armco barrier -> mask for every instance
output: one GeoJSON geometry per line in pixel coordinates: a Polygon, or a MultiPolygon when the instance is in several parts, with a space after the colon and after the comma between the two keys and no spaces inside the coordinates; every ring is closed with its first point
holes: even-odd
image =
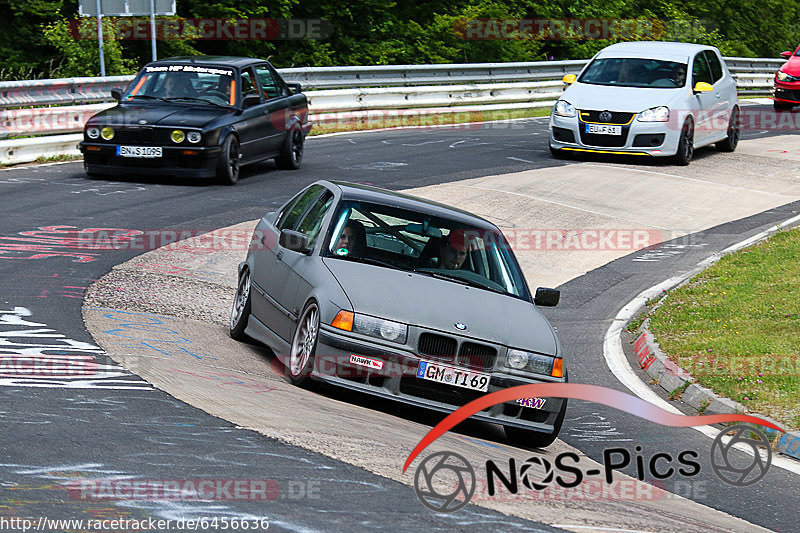
{"type": "MultiPolygon", "coordinates": [[[[382,111],[385,115],[397,110],[422,109],[444,113],[452,107],[454,113],[465,111],[461,106],[483,106],[486,111],[551,106],[565,87],[559,80],[567,73],[579,73],[588,60],[505,63],[323,67],[278,69],[287,81],[301,83],[308,97],[312,121],[319,122],[341,120],[342,114],[355,118],[369,115],[369,111],[382,111]]],[[[75,78],[0,82],[0,138],[25,135],[47,135],[80,132],[89,116],[111,105],[110,89],[124,87],[133,79],[132,75],[100,78],[75,78]]],[[[740,91],[752,95],[769,94],[775,71],[785,62],[781,59],[761,58],[726,58],[726,63],[736,79],[740,91]]],[[[29,138],[5,142],[0,157],[0,163],[24,162],[31,152],[20,145],[32,142],[29,138]]],[[[61,154],[62,150],[59,138],[35,143],[43,152],[32,158],[61,154]]]]}

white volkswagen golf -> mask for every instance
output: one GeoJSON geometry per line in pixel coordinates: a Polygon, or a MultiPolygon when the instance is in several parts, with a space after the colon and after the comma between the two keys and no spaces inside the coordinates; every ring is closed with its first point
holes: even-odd
{"type": "Polygon", "coordinates": [[[612,45],[598,52],[578,75],[570,74],[564,77],[564,82],[570,84],[553,107],[550,118],[550,151],[557,158],[568,152],[610,153],[660,157],[671,156],[676,164],[687,165],[691,160],[695,149],[715,142],[720,151],[734,152],[740,136],[738,102],[735,82],[717,49],[710,46],[670,42],[626,42],[612,45]]]}

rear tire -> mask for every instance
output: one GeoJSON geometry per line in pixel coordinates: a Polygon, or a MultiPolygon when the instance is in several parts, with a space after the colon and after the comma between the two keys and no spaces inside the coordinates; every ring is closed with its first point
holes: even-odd
{"type": "Polygon", "coordinates": [[[734,108],[731,113],[728,129],[728,136],[726,139],[715,144],[716,148],[720,151],[725,152],[734,152],[739,143],[740,133],[739,112],[738,108],[734,108]]]}
{"type": "Polygon", "coordinates": [[[304,136],[302,131],[297,128],[292,128],[286,137],[279,156],[274,159],[279,168],[287,170],[295,170],[300,168],[303,159],[304,143],[304,136]]]}
{"type": "Polygon", "coordinates": [[[240,171],[240,163],[239,144],[238,140],[233,134],[229,134],[224,140],[217,165],[216,174],[217,179],[220,184],[228,185],[232,185],[236,183],[239,177],[240,171]]]}
{"type": "Polygon", "coordinates": [[[249,269],[245,268],[240,276],[239,282],[234,302],[232,307],[229,325],[229,333],[232,338],[239,341],[246,341],[250,339],[244,332],[247,326],[251,312],[251,279],[249,269]]]}
{"type": "Polygon", "coordinates": [[[676,154],[673,158],[673,162],[677,165],[684,166],[688,165],[692,161],[694,150],[693,142],[694,130],[691,119],[687,119],[682,128],[678,144],[678,150],[676,154]]]}
{"type": "Polygon", "coordinates": [[[509,426],[504,426],[504,430],[507,440],[516,445],[524,447],[545,448],[555,441],[563,424],[566,412],[567,402],[564,398],[561,409],[558,414],[554,424],[554,431],[551,433],[546,433],[509,426]]]}

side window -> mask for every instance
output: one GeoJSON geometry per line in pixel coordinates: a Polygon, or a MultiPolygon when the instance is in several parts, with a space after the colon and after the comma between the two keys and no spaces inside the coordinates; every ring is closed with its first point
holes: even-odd
{"type": "Polygon", "coordinates": [[[715,83],[720,80],[723,76],[723,69],[719,59],[717,55],[714,51],[710,50],[706,50],[704,53],[708,62],[710,66],[712,77],[715,83]]]}
{"type": "Polygon", "coordinates": [[[315,185],[297,195],[287,206],[280,216],[276,225],[279,230],[288,229],[294,229],[300,218],[316,197],[321,193],[324,188],[320,185],[315,185]]]}
{"type": "Polygon", "coordinates": [[[256,67],[256,74],[259,80],[266,99],[276,98],[285,94],[281,81],[274,74],[270,68],[265,65],[256,67]]]}
{"type": "Polygon", "coordinates": [[[242,95],[245,96],[249,94],[258,94],[251,69],[242,72],[241,78],[242,82],[242,95]]]}
{"type": "Polygon", "coordinates": [[[694,57],[692,72],[693,79],[692,86],[699,82],[703,82],[713,84],[713,82],[708,65],[703,53],[699,53],[694,57]]]}
{"type": "Polygon", "coordinates": [[[298,231],[307,235],[309,247],[313,244],[319,232],[325,215],[333,202],[333,196],[329,191],[318,198],[298,227],[298,231]]]}

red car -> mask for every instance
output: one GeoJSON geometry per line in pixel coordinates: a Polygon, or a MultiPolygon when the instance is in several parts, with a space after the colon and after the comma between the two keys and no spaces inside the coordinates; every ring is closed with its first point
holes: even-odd
{"type": "Polygon", "coordinates": [[[776,110],[790,109],[796,105],[800,105],[800,45],[794,52],[790,51],[781,52],[780,56],[788,60],[776,73],[774,82],[773,99],[773,105],[776,110]]]}

